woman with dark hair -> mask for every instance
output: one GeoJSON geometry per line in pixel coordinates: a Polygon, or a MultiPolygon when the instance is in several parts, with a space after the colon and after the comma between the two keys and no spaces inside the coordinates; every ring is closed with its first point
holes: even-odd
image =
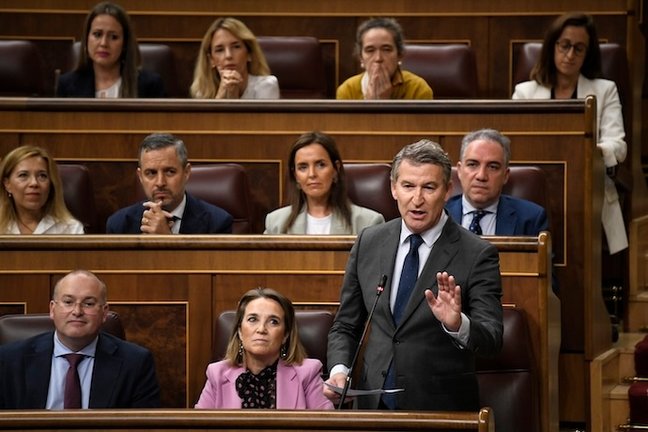
{"type": "Polygon", "coordinates": [[[265,234],[336,234],[341,235],[358,234],[364,227],[385,222],[383,216],[378,212],[353,204],[348,198],[343,165],[340,154],[332,137],[320,132],[309,132],[300,136],[291,148],[288,163],[290,205],[276,210],[267,215],[265,225],[265,234]]]}
{"type": "MultiPolygon", "coordinates": [[[[604,164],[610,170],[625,160],[627,151],[621,105],[616,85],[613,81],[600,78],[601,74],[601,54],[595,26],[592,16],[582,13],[576,12],[563,15],[556,19],[546,33],[539,60],[532,70],[529,81],[516,85],[512,99],[574,99],[594,95],[597,100],[598,146],[602,153],[604,164]]],[[[617,191],[613,180],[607,175],[605,181],[605,196],[603,200],[602,221],[611,254],[629,247],[617,191]]]]}
{"type": "Polygon", "coordinates": [[[61,76],[55,93],[60,97],[115,98],[153,98],[165,96],[164,86],[159,75],[139,68],[140,64],[140,56],[138,44],[126,11],[118,5],[108,2],[103,2],[96,5],[86,17],[78,64],[74,70],[61,76]]]}
{"type": "Polygon", "coordinates": [[[280,97],[277,78],[271,74],[264,55],[254,34],[244,23],[234,18],[220,18],[213,22],[203,37],[194,73],[194,79],[190,89],[192,98],[219,99],[276,99],[280,97]]]}
{"type": "Polygon", "coordinates": [[[207,369],[207,381],[195,407],[205,409],[333,409],[333,404],[323,395],[322,365],[319,360],[307,358],[299,337],[293,306],[289,299],[274,290],[266,288],[257,288],[244,294],[237,305],[236,320],[223,360],[209,365],[207,369]]]}
{"type": "Polygon", "coordinates": [[[31,146],[21,146],[8,153],[0,164],[0,176],[3,182],[4,193],[0,194],[0,234],[84,234],[83,225],[70,214],[64,202],[62,185],[56,164],[47,151],[39,147],[31,146]]]}
{"type": "Polygon", "coordinates": [[[366,71],[348,79],[337,88],[336,99],[433,99],[433,94],[432,90],[424,79],[410,72],[399,68],[404,52],[403,31],[399,23],[394,18],[372,18],[362,23],[357,29],[356,38],[355,55],[359,58],[361,67],[366,71]]]}

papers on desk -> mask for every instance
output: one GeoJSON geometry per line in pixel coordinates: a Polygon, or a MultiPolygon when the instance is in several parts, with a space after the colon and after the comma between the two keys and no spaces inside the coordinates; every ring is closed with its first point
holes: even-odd
{"type": "MultiPolygon", "coordinates": [[[[347,396],[361,396],[377,394],[387,394],[396,393],[404,391],[403,387],[398,389],[371,389],[367,390],[357,389],[348,389],[347,396]]],[[[335,392],[339,394],[343,393],[343,388],[332,385],[328,383],[324,384],[335,392]]]]}

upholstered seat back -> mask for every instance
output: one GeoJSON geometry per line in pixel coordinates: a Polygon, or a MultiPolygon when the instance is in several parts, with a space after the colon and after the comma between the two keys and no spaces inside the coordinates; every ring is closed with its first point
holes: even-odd
{"type": "Polygon", "coordinates": [[[46,79],[44,73],[44,63],[40,52],[36,44],[30,41],[22,40],[0,40],[0,96],[16,97],[20,96],[27,97],[32,97],[45,96],[46,90],[46,79]]]}
{"type": "MultiPolygon", "coordinates": [[[[327,371],[326,366],[326,362],[328,338],[328,333],[333,322],[334,317],[331,312],[322,310],[300,310],[296,312],[296,318],[300,340],[306,351],[308,357],[320,360],[324,366],[323,371],[327,371]]],[[[236,312],[232,310],[223,312],[218,318],[215,329],[214,350],[214,361],[220,360],[224,357],[229,339],[233,329],[236,324],[236,312]]]]}
{"type": "MultiPolygon", "coordinates": [[[[502,193],[531,201],[547,209],[546,180],[546,174],[541,168],[534,166],[510,166],[509,180],[503,187],[502,193]]],[[[452,167],[452,189],[451,196],[457,195],[462,193],[462,189],[459,180],[456,167],[452,167]]]]}
{"type": "Polygon", "coordinates": [[[477,357],[477,373],[480,390],[480,406],[493,408],[498,432],[517,432],[522,431],[537,432],[539,423],[539,400],[537,396],[536,373],[533,366],[532,350],[526,317],[523,310],[515,308],[505,308],[503,322],[504,326],[503,345],[501,352],[496,356],[489,358],[477,357]]]}
{"type": "Polygon", "coordinates": [[[391,168],[391,164],[344,164],[349,199],[357,205],[372,209],[382,214],[386,221],[393,219],[400,216],[396,202],[392,196],[390,178],[391,168]]]}
{"type": "MultiPolygon", "coordinates": [[[[253,232],[253,208],[247,173],[243,166],[233,163],[223,164],[192,165],[191,174],[185,189],[193,196],[225,210],[233,216],[233,234],[247,234],[253,232]]],[[[145,200],[145,195],[140,185],[136,190],[135,201],[145,200]]]]}
{"type": "MultiPolygon", "coordinates": [[[[6,315],[0,317],[0,345],[6,344],[12,342],[26,339],[39,334],[54,330],[54,323],[48,314],[14,314],[6,315]]],[[[122,339],[126,339],[124,329],[119,315],[113,311],[109,311],[106,321],[103,324],[100,330],[122,339]]]]}
{"type": "Polygon", "coordinates": [[[88,168],[84,165],[80,164],[57,164],[62,184],[65,203],[72,215],[84,225],[84,229],[86,233],[97,233],[97,215],[93,188],[88,168]]]}
{"type": "Polygon", "coordinates": [[[406,44],[402,63],[403,68],[425,79],[432,89],[435,99],[447,99],[476,98],[478,94],[478,82],[476,61],[474,51],[469,45],[461,44],[430,44],[426,45],[418,44],[406,44]]]}
{"type": "Polygon", "coordinates": [[[321,47],[317,38],[304,36],[277,37],[262,36],[257,38],[271,71],[278,79],[281,97],[285,99],[322,99],[326,97],[327,89],[321,47]]]}

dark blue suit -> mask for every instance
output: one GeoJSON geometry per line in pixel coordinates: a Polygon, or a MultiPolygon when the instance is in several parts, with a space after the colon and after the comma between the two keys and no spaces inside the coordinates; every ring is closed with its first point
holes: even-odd
{"type": "MultiPolygon", "coordinates": [[[[96,93],[94,72],[92,68],[81,71],[71,71],[60,76],[56,92],[56,97],[66,97],[95,98],[96,93]]],[[[143,70],[138,71],[138,97],[143,98],[162,98],[166,96],[164,85],[160,76],[156,73],[143,70]]]]}
{"type": "MultiPolygon", "coordinates": [[[[542,231],[548,231],[548,222],[546,212],[544,208],[530,201],[506,195],[501,195],[497,210],[495,235],[504,236],[536,236],[542,231]]],[[[463,212],[462,205],[462,195],[460,194],[449,199],[446,204],[446,208],[449,214],[457,223],[461,225],[463,212]]]]}
{"type": "MultiPolygon", "coordinates": [[[[231,214],[220,208],[193,197],[186,192],[187,201],[180,227],[180,234],[208,234],[231,233],[233,220],[231,214]]],[[[141,234],[141,221],[145,208],[142,201],[133,205],[119,210],[108,218],[106,226],[106,230],[108,234],[141,234]]]]}
{"type": "MultiPolygon", "coordinates": [[[[507,195],[501,194],[497,210],[495,235],[502,236],[537,236],[540,232],[549,230],[547,217],[545,209],[541,206],[533,202],[507,195]]],[[[452,219],[461,225],[463,212],[462,205],[462,194],[454,196],[448,200],[445,207],[452,219]]],[[[559,286],[555,271],[552,271],[552,289],[557,296],[559,292],[559,286]]]]}
{"type": "MultiPolygon", "coordinates": [[[[151,352],[140,346],[127,342],[105,333],[100,333],[96,348],[94,366],[89,401],[89,408],[155,408],[160,406],[160,390],[155,371],[154,361],[151,352]]],[[[47,332],[25,340],[12,343],[0,347],[0,409],[44,409],[46,406],[54,345],[54,332],[47,332]]]]}

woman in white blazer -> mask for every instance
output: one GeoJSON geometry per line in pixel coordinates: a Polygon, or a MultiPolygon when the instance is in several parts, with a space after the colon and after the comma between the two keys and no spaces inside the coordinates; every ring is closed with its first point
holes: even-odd
{"type": "Polygon", "coordinates": [[[353,204],[348,198],[343,165],[340,154],[332,137],[320,132],[307,132],[299,137],[292,147],[288,162],[290,190],[290,205],[276,210],[267,215],[264,234],[304,234],[323,235],[332,234],[343,235],[358,234],[364,227],[385,222],[383,216],[378,212],[353,204]]]}
{"type": "MultiPolygon", "coordinates": [[[[589,95],[594,95],[597,100],[597,119],[598,129],[597,146],[601,151],[606,168],[610,168],[625,160],[627,151],[621,105],[616,85],[611,81],[599,78],[601,74],[601,55],[596,31],[592,17],[582,13],[568,13],[557,18],[546,33],[539,60],[531,71],[530,80],[516,85],[512,99],[559,99],[584,98],[589,95]]],[[[605,199],[603,200],[602,221],[611,255],[628,247],[627,236],[618,196],[614,181],[606,175],[605,180],[605,199]]]]}

